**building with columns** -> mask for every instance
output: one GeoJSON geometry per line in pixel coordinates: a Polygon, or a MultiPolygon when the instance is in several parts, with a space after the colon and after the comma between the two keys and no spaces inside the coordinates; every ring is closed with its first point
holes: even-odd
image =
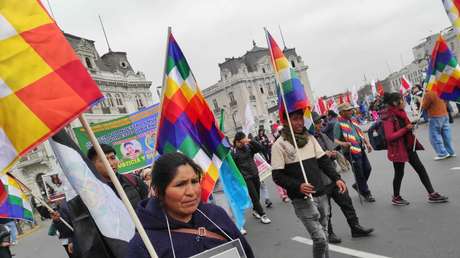
{"type": "MultiPolygon", "coordinates": [[[[114,119],[135,112],[153,104],[152,94],[149,89],[153,82],[147,80],[142,72],[135,72],[133,68],[128,60],[126,52],[114,52],[110,50],[101,57],[96,49],[94,41],[70,34],[64,33],[66,38],[82,62],[105,96],[105,100],[93,107],[84,114],[89,123],[98,122],[114,119]]],[[[28,154],[20,159],[13,169],[12,173],[28,186],[36,195],[45,195],[42,179],[42,175],[58,172],[60,168],[55,158],[48,141],[46,141],[28,154]]],[[[69,127],[77,127],[81,126],[78,121],[73,121],[69,127]]]]}
{"type": "MultiPolygon", "coordinates": [[[[203,94],[218,121],[222,113],[224,116],[224,134],[232,138],[236,131],[242,130],[244,121],[244,114],[247,103],[249,103],[255,118],[255,127],[253,132],[255,134],[260,125],[270,129],[270,125],[278,120],[278,105],[275,81],[275,74],[271,64],[271,60],[268,48],[259,47],[253,40],[253,47],[243,55],[239,57],[225,58],[224,62],[219,64],[220,72],[220,80],[213,85],[203,90],[203,94]]],[[[284,48],[283,52],[293,68],[297,71],[299,78],[303,84],[308,97],[312,100],[312,93],[307,73],[308,67],[296,52],[295,48],[284,48]]]]}

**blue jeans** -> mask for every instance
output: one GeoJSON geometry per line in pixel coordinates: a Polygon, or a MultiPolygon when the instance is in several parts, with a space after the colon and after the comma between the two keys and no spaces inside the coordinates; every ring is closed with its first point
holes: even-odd
{"type": "Polygon", "coordinates": [[[293,199],[292,202],[293,208],[294,206],[295,213],[304,225],[311,237],[313,242],[313,258],[329,258],[328,237],[327,233],[328,213],[328,208],[327,195],[322,195],[324,196],[314,197],[312,201],[312,199],[293,199]]]}
{"type": "Polygon", "coordinates": [[[5,224],[9,229],[10,231],[10,238],[11,242],[16,242],[17,236],[17,229],[15,221],[13,221],[15,220],[11,221],[5,224]]]}
{"type": "Polygon", "coordinates": [[[434,149],[438,156],[443,157],[441,156],[451,155],[455,154],[452,144],[451,133],[448,116],[441,117],[431,117],[429,123],[429,131],[430,141],[434,149]]]}

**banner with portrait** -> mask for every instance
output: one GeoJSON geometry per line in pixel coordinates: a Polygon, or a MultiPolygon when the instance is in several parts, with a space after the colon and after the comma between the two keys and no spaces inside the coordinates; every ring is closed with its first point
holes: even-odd
{"type": "MultiPolygon", "coordinates": [[[[146,167],[151,165],[153,161],[156,136],[156,130],[158,125],[159,113],[159,104],[155,104],[140,111],[112,120],[99,123],[93,123],[91,126],[99,142],[101,143],[112,145],[116,152],[117,157],[120,161],[118,169],[118,173],[125,173],[146,167]]],[[[79,145],[83,153],[87,153],[88,150],[92,145],[83,127],[73,128],[79,145]]]]}

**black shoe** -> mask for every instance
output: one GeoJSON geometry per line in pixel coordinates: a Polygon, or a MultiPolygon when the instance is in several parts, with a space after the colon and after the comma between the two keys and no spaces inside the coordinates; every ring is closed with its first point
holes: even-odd
{"type": "Polygon", "coordinates": [[[266,199],[265,202],[266,208],[270,208],[271,207],[273,203],[268,199],[266,199]]]}
{"type": "Polygon", "coordinates": [[[341,238],[339,238],[334,232],[330,232],[332,233],[329,233],[328,238],[328,242],[332,244],[340,244],[342,242],[341,238]]]}
{"type": "Polygon", "coordinates": [[[352,237],[365,237],[370,235],[374,230],[373,228],[365,228],[360,225],[361,224],[356,224],[352,226],[351,227],[351,231],[352,237]]]}
{"type": "Polygon", "coordinates": [[[364,199],[368,202],[375,202],[375,198],[373,197],[371,193],[367,193],[369,194],[363,195],[364,199]]]}

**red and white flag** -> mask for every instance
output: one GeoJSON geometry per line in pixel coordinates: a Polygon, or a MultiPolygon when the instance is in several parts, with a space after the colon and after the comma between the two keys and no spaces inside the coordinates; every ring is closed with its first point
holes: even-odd
{"type": "Polygon", "coordinates": [[[412,87],[411,83],[406,79],[404,75],[402,75],[401,80],[401,85],[399,90],[402,95],[406,95],[409,92],[412,87]]]}

